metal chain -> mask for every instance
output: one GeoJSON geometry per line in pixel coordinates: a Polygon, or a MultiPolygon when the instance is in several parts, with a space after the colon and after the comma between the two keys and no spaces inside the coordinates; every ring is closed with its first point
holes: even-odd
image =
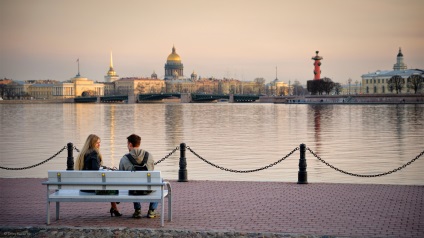
{"type": "Polygon", "coordinates": [[[160,163],[166,159],[174,153],[180,148],[178,146],[174,149],[167,155],[163,158],[154,163],[154,165],[156,165],[160,163]]]}
{"type": "Polygon", "coordinates": [[[68,147],[65,146],[55,154],[46,160],[37,164],[30,166],[19,168],[9,168],[0,166],[0,169],[11,170],[23,170],[33,168],[37,166],[41,165],[47,162],[52,159],[58,155],[64,150],[68,147]]]}
{"type": "Polygon", "coordinates": [[[348,175],[359,177],[377,177],[387,175],[398,171],[406,167],[411,164],[419,158],[424,154],[424,151],[423,151],[419,154],[416,157],[405,164],[395,169],[384,173],[369,175],[364,175],[352,173],[339,169],[328,163],[317,155],[308,147],[306,149],[319,160],[328,166],[337,171],[348,175]]]}
{"type": "Polygon", "coordinates": [[[285,156],[279,160],[271,164],[257,169],[247,170],[237,170],[225,168],[217,165],[205,159],[200,156],[188,146],[186,148],[189,150],[200,159],[210,165],[222,170],[230,172],[239,173],[246,173],[255,172],[270,168],[271,167],[279,163],[287,158],[291,155],[296,151],[299,150],[299,147],[297,147],[285,156]]]}
{"type": "Polygon", "coordinates": [[[78,152],[80,152],[80,150],[76,148],[76,146],[73,147],[75,151],[76,150],[78,152]]]}

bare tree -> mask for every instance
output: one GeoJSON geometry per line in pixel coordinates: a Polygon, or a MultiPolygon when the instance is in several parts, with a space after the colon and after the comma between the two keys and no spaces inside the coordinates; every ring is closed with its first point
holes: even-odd
{"type": "Polygon", "coordinates": [[[304,94],[305,89],[303,87],[300,83],[300,82],[296,80],[296,82],[295,80],[292,86],[293,87],[292,91],[293,90],[292,94],[297,96],[300,95],[304,94]]]}
{"type": "Polygon", "coordinates": [[[341,94],[343,88],[342,87],[340,83],[334,83],[334,91],[336,95],[340,95],[340,92],[341,94]]]}
{"type": "Polygon", "coordinates": [[[322,89],[328,96],[334,87],[334,82],[329,78],[325,77],[321,79],[322,89]]]}
{"type": "Polygon", "coordinates": [[[388,86],[390,91],[396,90],[397,95],[398,94],[401,93],[402,89],[403,88],[405,83],[405,79],[398,75],[396,75],[392,77],[388,80],[388,86]]]}
{"type": "Polygon", "coordinates": [[[422,75],[414,74],[409,77],[408,76],[407,83],[407,87],[410,89],[414,90],[414,93],[417,94],[417,92],[422,88],[424,81],[424,77],[423,79],[422,75]]]}

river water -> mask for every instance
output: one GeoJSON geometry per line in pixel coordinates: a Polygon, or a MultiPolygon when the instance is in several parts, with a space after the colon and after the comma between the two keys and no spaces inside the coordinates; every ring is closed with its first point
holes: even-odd
{"type": "MultiPolygon", "coordinates": [[[[166,156],[181,143],[185,143],[202,158],[224,168],[235,170],[254,170],[277,162],[303,143],[320,157],[333,166],[350,173],[368,175],[384,173],[400,167],[413,159],[424,150],[424,105],[299,105],[254,103],[248,104],[220,103],[185,104],[175,103],[159,103],[155,104],[0,104],[0,167],[17,168],[33,165],[48,159],[71,141],[80,150],[89,134],[98,134],[101,138],[101,152],[106,166],[118,166],[120,158],[127,152],[126,137],[134,132],[142,137],[142,147],[152,153],[156,161],[166,156]]],[[[220,180],[297,182],[298,176],[299,151],[295,152],[284,160],[267,169],[256,172],[238,173],[221,170],[206,163],[187,149],[186,155],[187,159],[188,180],[220,180]]],[[[363,178],[344,174],[329,167],[306,150],[308,183],[358,183],[424,185],[424,155],[402,170],[391,174],[374,178],[363,178]]],[[[65,169],[67,153],[65,149],[58,156],[46,163],[31,169],[21,170],[8,170],[0,169],[0,177],[7,178],[46,177],[48,170],[65,169]]],[[[173,155],[156,165],[156,170],[161,170],[166,179],[178,179],[179,160],[180,154],[178,149],[173,155]]],[[[75,159],[78,153],[74,151],[75,159]]]]}

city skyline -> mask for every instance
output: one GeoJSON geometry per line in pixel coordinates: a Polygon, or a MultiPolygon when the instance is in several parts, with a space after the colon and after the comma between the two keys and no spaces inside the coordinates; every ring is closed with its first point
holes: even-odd
{"type": "Polygon", "coordinates": [[[424,24],[420,17],[424,2],[416,0],[337,1],[329,0],[316,2],[303,0],[294,2],[274,1],[181,1],[177,4],[173,1],[89,1],[6,1],[0,2],[1,31],[3,35],[0,46],[0,78],[10,78],[14,80],[26,80],[49,79],[64,81],[77,75],[77,59],[79,59],[81,76],[97,81],[103,81],[110,64],[110,52],[113,52],[114,70],[122,77],[149,77],[154,72],[163,79],[166,60],[174,45],[184,64],[184,76],[189,77],[194,70],[200,77],[233,78],[249,82],[261,76],[268,82],[275,79],[277,66],[279,79],[285,82],[298,80],[303,84],[314,78],[312,58],[317,50],[322,58],[321,77],[330,77],[334,82],[346,83],[349,78],[360,81],[361,75],[378,70],[392,70],[400,46],[408,68],[424,68],[424,31],[424,24]]]}

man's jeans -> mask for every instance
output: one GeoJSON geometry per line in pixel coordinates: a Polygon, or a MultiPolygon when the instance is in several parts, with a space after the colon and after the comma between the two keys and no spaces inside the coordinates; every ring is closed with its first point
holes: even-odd
{"type": "MultiPolygon", "coordinates": [[[[156,210],[158,206],[158,202],[151,202],[149,206],[149,210],[156,210]]],[[[134,202],[134,209],[137,210],[141,210],[141,204],[138,202],[134,202]]]]}

